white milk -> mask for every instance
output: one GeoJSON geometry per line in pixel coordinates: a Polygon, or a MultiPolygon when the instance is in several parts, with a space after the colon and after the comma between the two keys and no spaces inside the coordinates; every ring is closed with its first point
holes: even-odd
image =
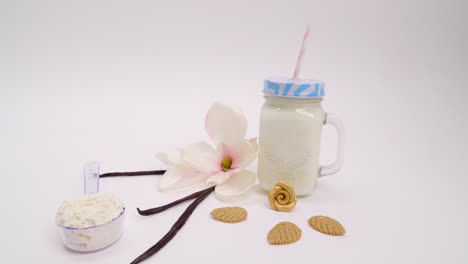
{"type": "Polygon", "coordinates": [[[284,181],[293,186],[297,195],[305,195],[311,193],[315,187],[320,167],[319,162],[321,131],[325,118],[325,114],[320,103],[323,100],[319,98],[294,98],[265,96],[266,100],[262,108],[260,120],[258,175],[261,186],[267,190],[271,190],[274,185],[279,181],[284,181]]]}

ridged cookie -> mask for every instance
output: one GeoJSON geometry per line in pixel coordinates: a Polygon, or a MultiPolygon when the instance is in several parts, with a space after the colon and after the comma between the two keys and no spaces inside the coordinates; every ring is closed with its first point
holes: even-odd
{"type": "Polygon", "coordinates": [[[244,208],[238,207],[224,207],[222,208],[218,208],[214,210],[211,212],[211,216],[216,220],[226,223],[236,223],[241,222],[247,219],[247,212],[244,208]]]}
{"type": "Polygon", "coordinates": [[[343,235],[345,234],[345,230],[343,226],[336,220],[332,218],[325,216],[313,216],[315,217],[311,217],[308,221],[310,226],[314,229],[322,233],[330,235],[338,236],[343,235]]]}
{"type": "Polygon", "coordinates": [[[267,238],[269,243],[271,244],[280,245],[293,243],[298,241],[301,237],[302,232],[301,229],[294,224],[290,222],[280,222],[280,223],[274,226],[269,232],[267,238]]]}

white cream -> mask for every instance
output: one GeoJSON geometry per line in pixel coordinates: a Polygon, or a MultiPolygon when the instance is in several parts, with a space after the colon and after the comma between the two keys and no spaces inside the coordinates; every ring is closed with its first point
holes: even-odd
{"type": "Polygon", "coordinates": [[[80,199],[71,201],[65,201],[59,209],[56,216],[56,222],[61,228],[64,242],[69,248],[79,251],[94,251],[105,247],[116,241],[121,236],[124,218],[124,204],[113,195],[109,194],[98,193],[84,196],[80,199]]]}
{"type": "Polygon", "coordinates": [[[124,208],[124,204],[113,195],[111,194],[98,193],[96,194],[87,195],[77,200],[65,201],[59,209],[56,216],[56,223],[63,227],[82,228],[100,225],[111,221],[119,216],[124,208]]]}

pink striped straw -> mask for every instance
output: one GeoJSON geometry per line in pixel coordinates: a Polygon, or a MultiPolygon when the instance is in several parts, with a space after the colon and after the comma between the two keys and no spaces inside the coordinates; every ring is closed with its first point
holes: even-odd
{"type": "Polygon", "coordinates": [[[302,44],[301,49],[298,56],[294,73],[292,79],[297,79],[300,73],[302,62],[304,56],[306,51],[308,40],[311,33],[311,28],[310,24],[308,24],[305,32],[302,44]]]}

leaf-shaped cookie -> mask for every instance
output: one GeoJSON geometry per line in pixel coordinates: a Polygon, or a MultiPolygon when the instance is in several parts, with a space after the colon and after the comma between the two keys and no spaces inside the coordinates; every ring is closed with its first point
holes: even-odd
{"type": "Polygon", "coordinates": [[[301,237],[302,232],[300,228],[295,225],[294,223],[288,222],[280,222],[280,223],[274,226],[269,232],[267,238],[270,244],[280,245],[293,243],[299,240],[301,237]]]}
{"type": "Polygon", "coordinates": [[[211,216],[216,220],[226,223],[236,223],[241,222],[247,219],[247,212],[244,208],[238,207],[224,207],[222,208],[218,208],[214,210],[211,212],[211,216]]]}
{"type": "Polygon", "coordinates": [[[313,216],[315,217],[311,217],[308,221],[310,226],[314,229],[320,232],[325,234],[337,236],[345,234],[345,230],[343,226],[336,220],[332,218],[325,216],[313,216]]]}

